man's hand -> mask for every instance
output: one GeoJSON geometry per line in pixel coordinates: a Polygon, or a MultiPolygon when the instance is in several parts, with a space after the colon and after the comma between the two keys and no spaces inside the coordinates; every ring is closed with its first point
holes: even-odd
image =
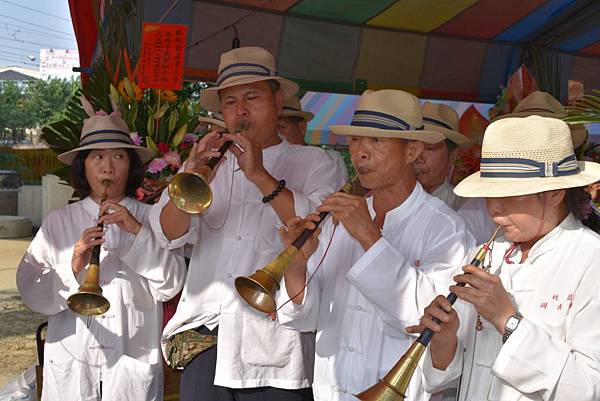
{"type": "Polygon", "coordinates": [[[451,363],[457,348],[457,333],[459,325],[459,320],[458,315],[446,297],[439,294],[425,310],[423,316],[420,321],[419,325],[407,327],[406,331],[409,333],[421,333],[427,328],[431,330],[435,333],[430,344],[432,361],[433,365],[436,369],[443,370],[451,363]],[[432,318],[437,318],[441,323],[436,323],[432,318]]]}
{"type": "Polygon", "coordinates": [[[102,244],[104,241],[104,232],[102,227],[92,227],[83,231],[82,235],[75,245],[74,248],[72,260],[72,271],[76,274],[83,270],[90,262],[92,250],[94,246],[102,244]]]}
{"type": "Polygon", "coordinates": [[[341,192],[336,192],[327,197],[320,207],[317,208],[317,212],[329,212],[333,214],[333,219],[335,224],[341,222],[349,233],[361,243],[363,249],[367,250],[376,242],[381,238],[381,232],[374,222],[369,212],[366,200],[362,197],[352,195],[341,192]]]}
{"type": "Polygon", "coordinates": [[[504,334],[504,327],[508,318],[516,312],[509,295],[505,289],[499,277],[472,265],[465,265],[462,270],[467,274],[456,275],[453,279],[458,283],[466,283],[467,287],[460,287],[455,285],[450,287],[450,291],[456,294],[461,299],[474,305],[480,315],[489,321],[496,327],[500,334],[504,334]]]}
{"type": "MultiPolygon", "coordinates": [[[[220,157],[220,153],[217,150],[225,141],[218,132],[212,131],[204,136],[202,139],[194,144],[184,165],[184,172],[195,173],[202,173],[202,168],[211,157],[220,157]]],[[[208,177],[204,177],[210,182],[217,168],[214,168],[212,174],[208,177]]],[[[221,164],[227,157],[223,157],[220,161],[221,164]]]]}
{"type": "Polygon", "coordinates": [[[98,224],[115,224],[122,230],[132,234],[137,235],[142,225],[125,207],[117,203],[107,200],[100,205],[100,214],[101,216],[98,220],[98,224]]]}
{"type": "Polygon", "coordinates": [[[234,141],[235,145],[230,148],[230,152],[237,158],[238,164],[248,180],[256,184],[258,180],[263,179],[267,176],[270,177],[263,164],[262,151],[261,147],[258,143],[251,140],[243,135],[237,134],[225,134],[224,139],[234,141]]]}
{"type": "MultiPolygon", "coordinates": [[[[318,214],[309,214],[303,219],[296,217],[287,222],[287,230],[284,226],[279,229],[279,234],[284,243],[286,248],[290,246],[295,239],[306,229],[313,229],[317,226],[314,224],[320,220],[318,214]]],[[[305,243],[300,250],[300,255],[302,258],[304,264],[308,259],[316,250],[319,243],[318,236],[320,233],[320,228],[316,229],[305,243]]]]}

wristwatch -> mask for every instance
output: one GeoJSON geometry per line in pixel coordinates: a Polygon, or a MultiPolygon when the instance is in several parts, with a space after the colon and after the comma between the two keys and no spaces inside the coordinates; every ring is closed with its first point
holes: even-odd
{"type": "Polygon", "coordinates": [[[515,314],[510,316],[507,320],[505,324],[503,337],[502,338],[502,342],[505,343],[508,339],[511,334],[516,330],[519,324],[523,317],[521,313],[517,312],[515,314]]]}

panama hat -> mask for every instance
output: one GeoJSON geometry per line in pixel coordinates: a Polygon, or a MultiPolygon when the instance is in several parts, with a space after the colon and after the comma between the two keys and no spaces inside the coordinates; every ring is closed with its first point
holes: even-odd
{"type": "Polygon", "coordinates": [[[472,141],[467,137],[459,132],[459,118],[457,112],[450,106],[443,104],[438,104],[429,102],[425,102],[421,108],[423,117],[424,127],[427,130],[437,131],[441,133],[449,140],[459,147],[467,147],[472,145],[472,141]]]}
{"type": "MultiPolygon", "coordinates": [[[[547,92],[538,91],[534,91],[522,100],[515,108],[512,113],[505,114],[498,117],[497,120],[506,118],[517,117],[525,117],[533,115],[562,119],[568,115],[563,105],[555,98],[547,92]]],[[[587,138],[587,130],[583,124],[569,124],[571,132],[573,147],[576,148],[584,144],[587,138]]]]}
{"type": "Polygon", "coordinates": [[[82,95],[81,100],[85,110],[89,117],[84,120],[80,138],[80,146],[71,150],[58,155],[58,159],[67,165],[71,165],[73,160],[80,151],[95,149],[128,148],[134,149],[144,164],[154,156],[152,151],[145,147],[135,145],[130,135],[130,131],[125,121],[121,118],[120,113],[116,112],[108,114],[102,111],[94,113],[92,106],[82,95]]]}
{"type": "Polygon", "coordinates": [[[354,113],[351,125],[334,125],[330,126],[331,131],[337,135],[395,138],[422,141],[428,143],[437,143],[445,139],[441,133],[431,130],[424,129],[420,105],[418,99],[412,94],[399,90],[386,89],[377,91],[368,90],[364,92],[354,113]]]}
{"type": "Polygon", "coordinates": [[[280,86],[283,91],[286,99],[291,97],[298,91],[299,87],[295,82],[278,76],[273,57],[270,52],[263,48],[257,47],[241,47],[226,52],[221,55],[218,71],[217,86],[205,89],[201,93],[200,102],[208,111],[220,111],[221,105],[219,95],[219,91],[229,87],[263,81],[272,80],[279,82],[280,86]]]}
{"type": "Polygon", "coordinates": [[[208,116],[204,116],[198,117],[198,121],[206,124],[215,125],[222,128],[227,129],[227,127],[224,121],[224,119],[221,113],[217,112],[213,112],[208,116]]]}
{"type": "Polygon", "coordinates": [[[584,186],[600,180],[600,164],[589,162],[578,162],[574,154],[569,127],[562,120],[534,115],[522,118],[508,118],[497,120],[488,126],[484,134],[481,155],[480,171],[469,176],[456,186],[454,192],[461,197],[505,197],[532,194],[553,190],[584,186]]]}
{"type": "Polygon", "coordinates": [[[298,117],[303,119],[307,122],[314,118],[314,114],[311,112],[303,111],[301,105],[299,98],[296,96],[292,96],[284,102],[283,108],[280,114],[279,118],[292,117],[298,117]]]}

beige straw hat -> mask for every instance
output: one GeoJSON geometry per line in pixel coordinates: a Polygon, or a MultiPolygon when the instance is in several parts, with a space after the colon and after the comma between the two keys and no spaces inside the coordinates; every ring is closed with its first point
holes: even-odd
{"type": "Polygon", "coordinates": [[[412,94],[399,90],[386,89],[377,91],[368,90],[364,92],[354,113],[351,125],[334,125],[330,126],[331,131],[337,135],[395,138],[422,141],[428,143],[437,143],[445,139],[444,135],[436,131],[424,129],[420,105],[418,99],[412,94]]]}
{"type": "Polygon", "coordinates": [[[288,117],[298,117],[303,119],[307,122],[314,118],[314,114],[311,112],[303,111],[301,105],[299,98],[296,96],[292,96],[285,101],[283,107],[282,111],[279,116],[283,118],[288,117]]]}
{"type": "Polygon", "coordinates": [[[278,81],[285,95],[285,99],[291,97],[298,91],[299,87],[295,82],[278,76],[273,57],[270,52],[263,48],[257,47],[241,47],[226,52],[221,55],[218,71],[217,86],[205,89],[202,91],[200,99],[202,105],[209,111],[220,111],[221,106],[218,92],[223,89],[234,86],[269,80],[273,80],[278,81]]]}
{"type": "Polygon", "coordinates": [[[198,117],[198,121],[206,124],[215,125],[222,128],[227,129],[227,127],[224,121],[224,119],[221,113],[217,112],[213,112],[208,116],[204,116],[198,117]]]}
{"type": "MultiPolygon", "coordinates": [[[[525,117],[533,115],[562,119],[568,115],[563,105],[555,98],[547,92],[538,91],[534,91],[522,100],[515,108],[513,112],[499,116],[496,120],[514,117],[525,117]]],[[[583,124],[568,124],[571,132],[573,147],[576,148],[584,144],[587,138],[587,130],[583,124]]]]}
{"type": "Polygon", "coordinates": [[[425,129],[430,130],[437,131],[443,134],[445,138],[453,142],[459,147],[467,147],[472,145],[472,141],[467,137],[459,132],[459,117],[456,111],[450,106],[443,104],[438,104],[429,102],[425,102],[422,106],[422,112],[424,125],[425,129]]]}
{"type": "Polygon", "coordinates": [[[58,159],[67,165],[71,165],[73,160],[80,151],[91,149],[130,148],[135,150],[143,164],[151,159],[153,155],[152,151],[145,147],[135,145],[130,135],[130,131],[125,121],[121,118],[120,113],[112,113],[108,115],[101,111],[95,115],[91,104],[82,96],[81,100],[84,108],[89,117],[84,120],[80,138],[80,146],[71,150],[58,155],[58,159]]]}
{"type": "Polygon", "coordinates": [[[600,164],[589,162],[578,162],[574,154],[569,127],[562,120],[534,115],[523,118],[508,118],[497,120],[488,126],[483,137],[480,171],[469,176],[456,186],[454,192],[461,197],[505,197],[532,194],[552,190],[584,186],[600,180],[600,164]]]}

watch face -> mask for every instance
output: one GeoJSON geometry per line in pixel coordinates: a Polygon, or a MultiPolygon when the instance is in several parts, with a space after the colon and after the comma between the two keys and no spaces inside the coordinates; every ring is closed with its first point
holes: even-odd
{"type": "Polygon", "coordinates": [[[520,320],[515,317],[516,316],[510,316],[506,323],[506,329],[512,332],[513,331],[516,329],[520,321],[520,320]]]}

